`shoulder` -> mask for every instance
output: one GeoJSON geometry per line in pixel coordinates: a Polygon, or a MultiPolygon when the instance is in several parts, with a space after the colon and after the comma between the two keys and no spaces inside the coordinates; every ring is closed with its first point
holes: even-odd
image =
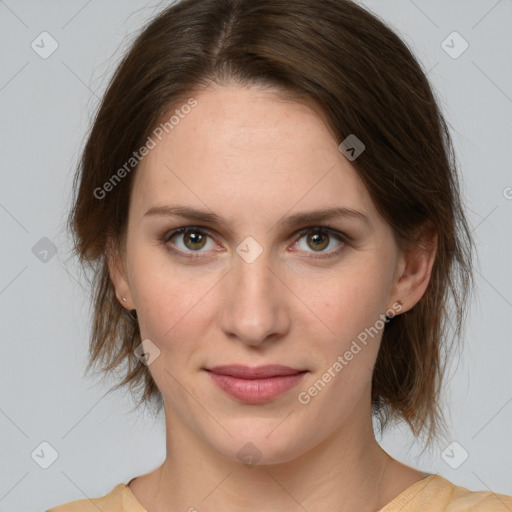
{"type": "Polygon", "coordinates": [[[445,481],[445,486],[452,491],[452,496],[450,500],[447,504],[446,510],[450,512],[468,511],[475,512],[508,512],[512,511],[512,496],[498,494],[488,490],[474,491],[469,490],[463,487],[457,486],[445,479],[441,479],[445,481]]]}
{"type": "Polygon", "coordinates": [[[126,484],[120,483],[113,488],[109,493],[102,497],[86,499],[82,499],[56,506],[45,511],[46,512],[98,512],[98,510],[104,510],[110,512],[147,512],[135,498],[126,484]]]}
{"type": "Polygon", "coordinates": [[[442,512],[512,512],[512,497],[487,491],[472,491],[468,489],[454,484],[448,480],[436,474],[432,474],[408,488],[379,512],[442,512]]]}

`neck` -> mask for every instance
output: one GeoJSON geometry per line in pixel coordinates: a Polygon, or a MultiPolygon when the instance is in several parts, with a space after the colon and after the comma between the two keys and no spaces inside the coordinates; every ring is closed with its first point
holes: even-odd
{"type": "Polygon", "coordinates": [[[376,442],[371,422],[360,423],[370,425],[366,430],[348,429],[335,432],[321,443],[311,448],[292,460],[271,464],[247,465],[233,457],[222,456],[194,433],[166,410],[167,434],[167,455],[163,464],[156,470],[150,492],[145,504],[150,512],[172,512],[179,510],[197,510],[201,512],[225,511],[252,512],[264,510],[285,512],[297,511],[298,507],[311,511],[324,510],[374,512],[384,506],[393,498],[388,487],[390,471],[394,461],[376,442]]]}

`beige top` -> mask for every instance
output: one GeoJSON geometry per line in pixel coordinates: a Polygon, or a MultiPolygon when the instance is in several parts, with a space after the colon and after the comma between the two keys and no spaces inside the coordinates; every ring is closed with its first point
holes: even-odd
{"type": "MultiPolygon", "coordinates": [[[[464,511],[479,512],[512,512],[512,497],[487,491],[472,491],[456,485],[436,474],[430,474],[405,490],[378,512],[460,512],[464,511]]],[[[99,498],[78,500],[49,509],[45,512],[148,512],[140,503],[130,489],[127,484],[119,483],[106,495],[99,498]]]]}

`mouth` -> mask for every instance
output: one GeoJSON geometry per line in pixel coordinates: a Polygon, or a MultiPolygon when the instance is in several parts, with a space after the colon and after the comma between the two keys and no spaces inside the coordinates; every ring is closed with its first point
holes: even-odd
{"type": "Polygon", "coordinates": [[[240,365],[225,365],[211,368],[205,368],[215,384],[222,390],[233,398],[245,403],[258,404],[268,402],[297,385],[308,371],[280,365],[270,365],[255,367],[251,367],[240,365]]]}
{"type": "Polygon", "coordinates": [[[268,365],[256,367],[251,367],[243,365],[225,365],[221,366],[217,366],[206,370],[218,375],[224,375],[244,379],[262,379],[283,376],[287,376],[294,375],[308,371],[281,365],[268,365]]]}

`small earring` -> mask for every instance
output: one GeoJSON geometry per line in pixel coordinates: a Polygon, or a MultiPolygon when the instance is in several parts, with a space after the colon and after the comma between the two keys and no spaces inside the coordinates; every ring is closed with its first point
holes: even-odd
{"type": "MultiPolygon", "coordinates": [[[[137,314],[135,309],[131,311],[127,309],[125,309],[125,310],[132,319],[136,321],[137,319],[137,314]]],[[[127,302],[127,299],[124,297],[122,297],[123,302],[127,302]]]]}
{"type": "MultiPolygon", "coordinates": [[[[398,315],[395,314],[391,316],[385,315],[386,319],[387,322],[398,315]]],[[[399,304],[400,308],[403,306],[403,302],[402,300],[398,300],[394,303],[397,304],[399,304]]]]}

